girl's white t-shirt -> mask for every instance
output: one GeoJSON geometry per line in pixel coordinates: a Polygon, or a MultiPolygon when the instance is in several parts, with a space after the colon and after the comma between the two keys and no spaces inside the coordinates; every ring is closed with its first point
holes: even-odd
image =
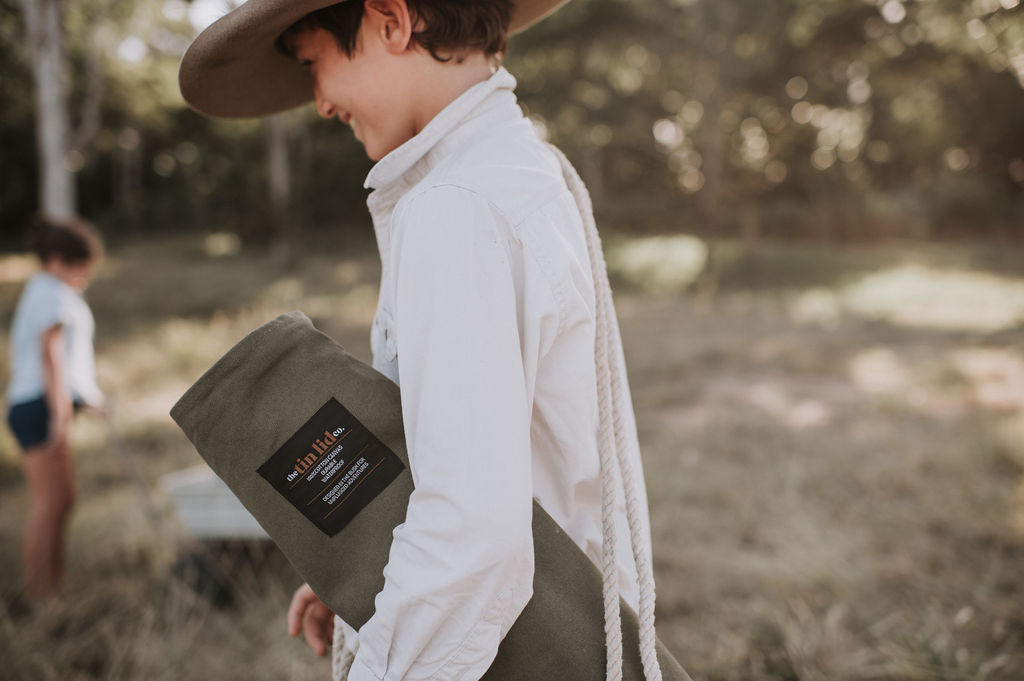
{"type": "Polygon", "coordinates": [[[13,405],[44,397],[45,391],[42,345],[43,332],[56,325],[62,325],[65,345],[64,364],[65,381],[74,401],[94,405],[103,404],[103,396],[96,382],[93,342],[94,330],[94,319],[90,309],[79,291],[47,272],[40,272],[31,277],[21,295],[13,319],[10,340],[11,379],[7,391],[8,402],[13,405]]]}

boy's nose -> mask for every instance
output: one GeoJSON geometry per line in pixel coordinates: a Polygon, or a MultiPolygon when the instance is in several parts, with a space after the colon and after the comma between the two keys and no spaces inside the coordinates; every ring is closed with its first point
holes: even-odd
{"type": "Polygon", "coordinates": [[[335,114],[335,109],[333,105],[323,97],[320,95],[319,88],[315,88],[314,91],[316,107],[318,113],[321,117],[328,118],[332,118],[335,114]]]}

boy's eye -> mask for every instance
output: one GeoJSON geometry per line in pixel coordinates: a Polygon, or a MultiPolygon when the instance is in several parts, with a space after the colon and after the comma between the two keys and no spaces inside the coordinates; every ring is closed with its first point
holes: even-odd
{"type": "Polygon", "coordinates": [[[303,69],[307,71],[309,71],[312,65],[312,60],[304,59],[305,60],[300,60],[300,64],[303,69]]]}

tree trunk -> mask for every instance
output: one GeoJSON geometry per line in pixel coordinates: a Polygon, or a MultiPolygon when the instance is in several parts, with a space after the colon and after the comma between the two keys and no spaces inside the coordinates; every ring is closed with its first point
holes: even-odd
{"type": "MultiPolygon", "coordinates": [[[[705,76],[694,89],[694,97],[704,105],[704,116],[697,137],[703,158],[702,170],[705,182],[696,196],[697,212],[702,223],[700,230],[704,237],[708,249],[704,269],[695,283],[696,294],[707,304],[717,296],[720,276],[719,242],[721,237],[722,223],[721,197],[725,163],[723,138],[718,122],[721,111],[720,100],[720,89],[716,89],[716,80],[705,76]]],[[[702,58],[699,69],[708,70],[707,61],[702,58]]]]}
{"type": "Polygon", "coordinates": [[[119,157],[117,192],[117,206],[122,228],[130,232],[138,231],[140,216],[140,199],[141,177],[142,173],[139,135],[137,131],[131,128],[127,128],[121,132],[119,139],[120,152],[119,157]]]}
{"type": "MultiPolygon", "coordinates": [[[[708,303],[714,299],[718,291],[721,273],[720,269],[721,233],[723,226],[722,206],[728,141],[726,132],[721,129],[719,120],[727,101],[726,95],[734,58],[730,49],[716,56],[709,54],[703,46],[699,52],[691,91],[693,98],[703,104],[704,114],[697,136],[703,159],[704,186],[696,195],[698,213],[703,222],[702,229],[706,236],[707,254],[705,268],[695,285],[698,296],[708,303]]],[[[692,23],[691,34],[694,45],[707,46],[705,27],[715,25],[711,20],[717,8],[715,0],[704,0],[699,9],[701,21],[692,23]]],[[[736,19],[734,12],[730,18],[719,17],[720,29],[730,36],[736,19]]]]}
{"type": "Polygon", "coordinates": [[[29,50],[32,62],[36,89],[36,119],[40,190],[40,207],[43,213],[60,218],[73,217],[76,212],[76,197],[73,173],[66,167],[65,156],[68,149],[68,117],[66,105],[60,0],[23,0],[29,50]]]}

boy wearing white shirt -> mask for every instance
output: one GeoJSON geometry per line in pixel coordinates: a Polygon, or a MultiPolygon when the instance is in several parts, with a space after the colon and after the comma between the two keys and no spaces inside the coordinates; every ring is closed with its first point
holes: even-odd
{"type": "Polygon", "coordinates": [[[534,497],[606,574],[606,581],[653,627],[649,523],[637,448],[623,446],[620,462],[640,484],[630,488],[634,516],[628,519],[623,497],[608,485],[601,451],[608,437],[600,386],[610,364],[615,393],[603,397],[619,409],[618,438],[636,443],[614,317],[612,343],[600,345],[602,305],[594,287],[605,279],[599,252],[585,235],[579,187],[566,186],[564,158],[541,141],[515,101],[515,80],[500,64],[509,30],[521,30],[562,3],[558,0],[352,0],[332,5],[326,0],[250,0],[199,36],[182,62],[181,83],[186,100],[202,113],[227,117],[265,115],[314,99],[320,115],[348,123],[375,164],[365,183],[383,267],[380,296],[371,336],[374,367],[401,386],[404,423],[414,484],[405,523],[396,528],[382,591],[376,596],[374,616],[356,633],[334,617],[307,586],[299,589],[288,612],[291,635],[304,631],[311,648],[324,655],[334,625],[345,629],[344,643],[355,655],[348,679],[479,679],[490,666],[500,642],[532,595],[533,561],[531,506],[534,497]]]}

